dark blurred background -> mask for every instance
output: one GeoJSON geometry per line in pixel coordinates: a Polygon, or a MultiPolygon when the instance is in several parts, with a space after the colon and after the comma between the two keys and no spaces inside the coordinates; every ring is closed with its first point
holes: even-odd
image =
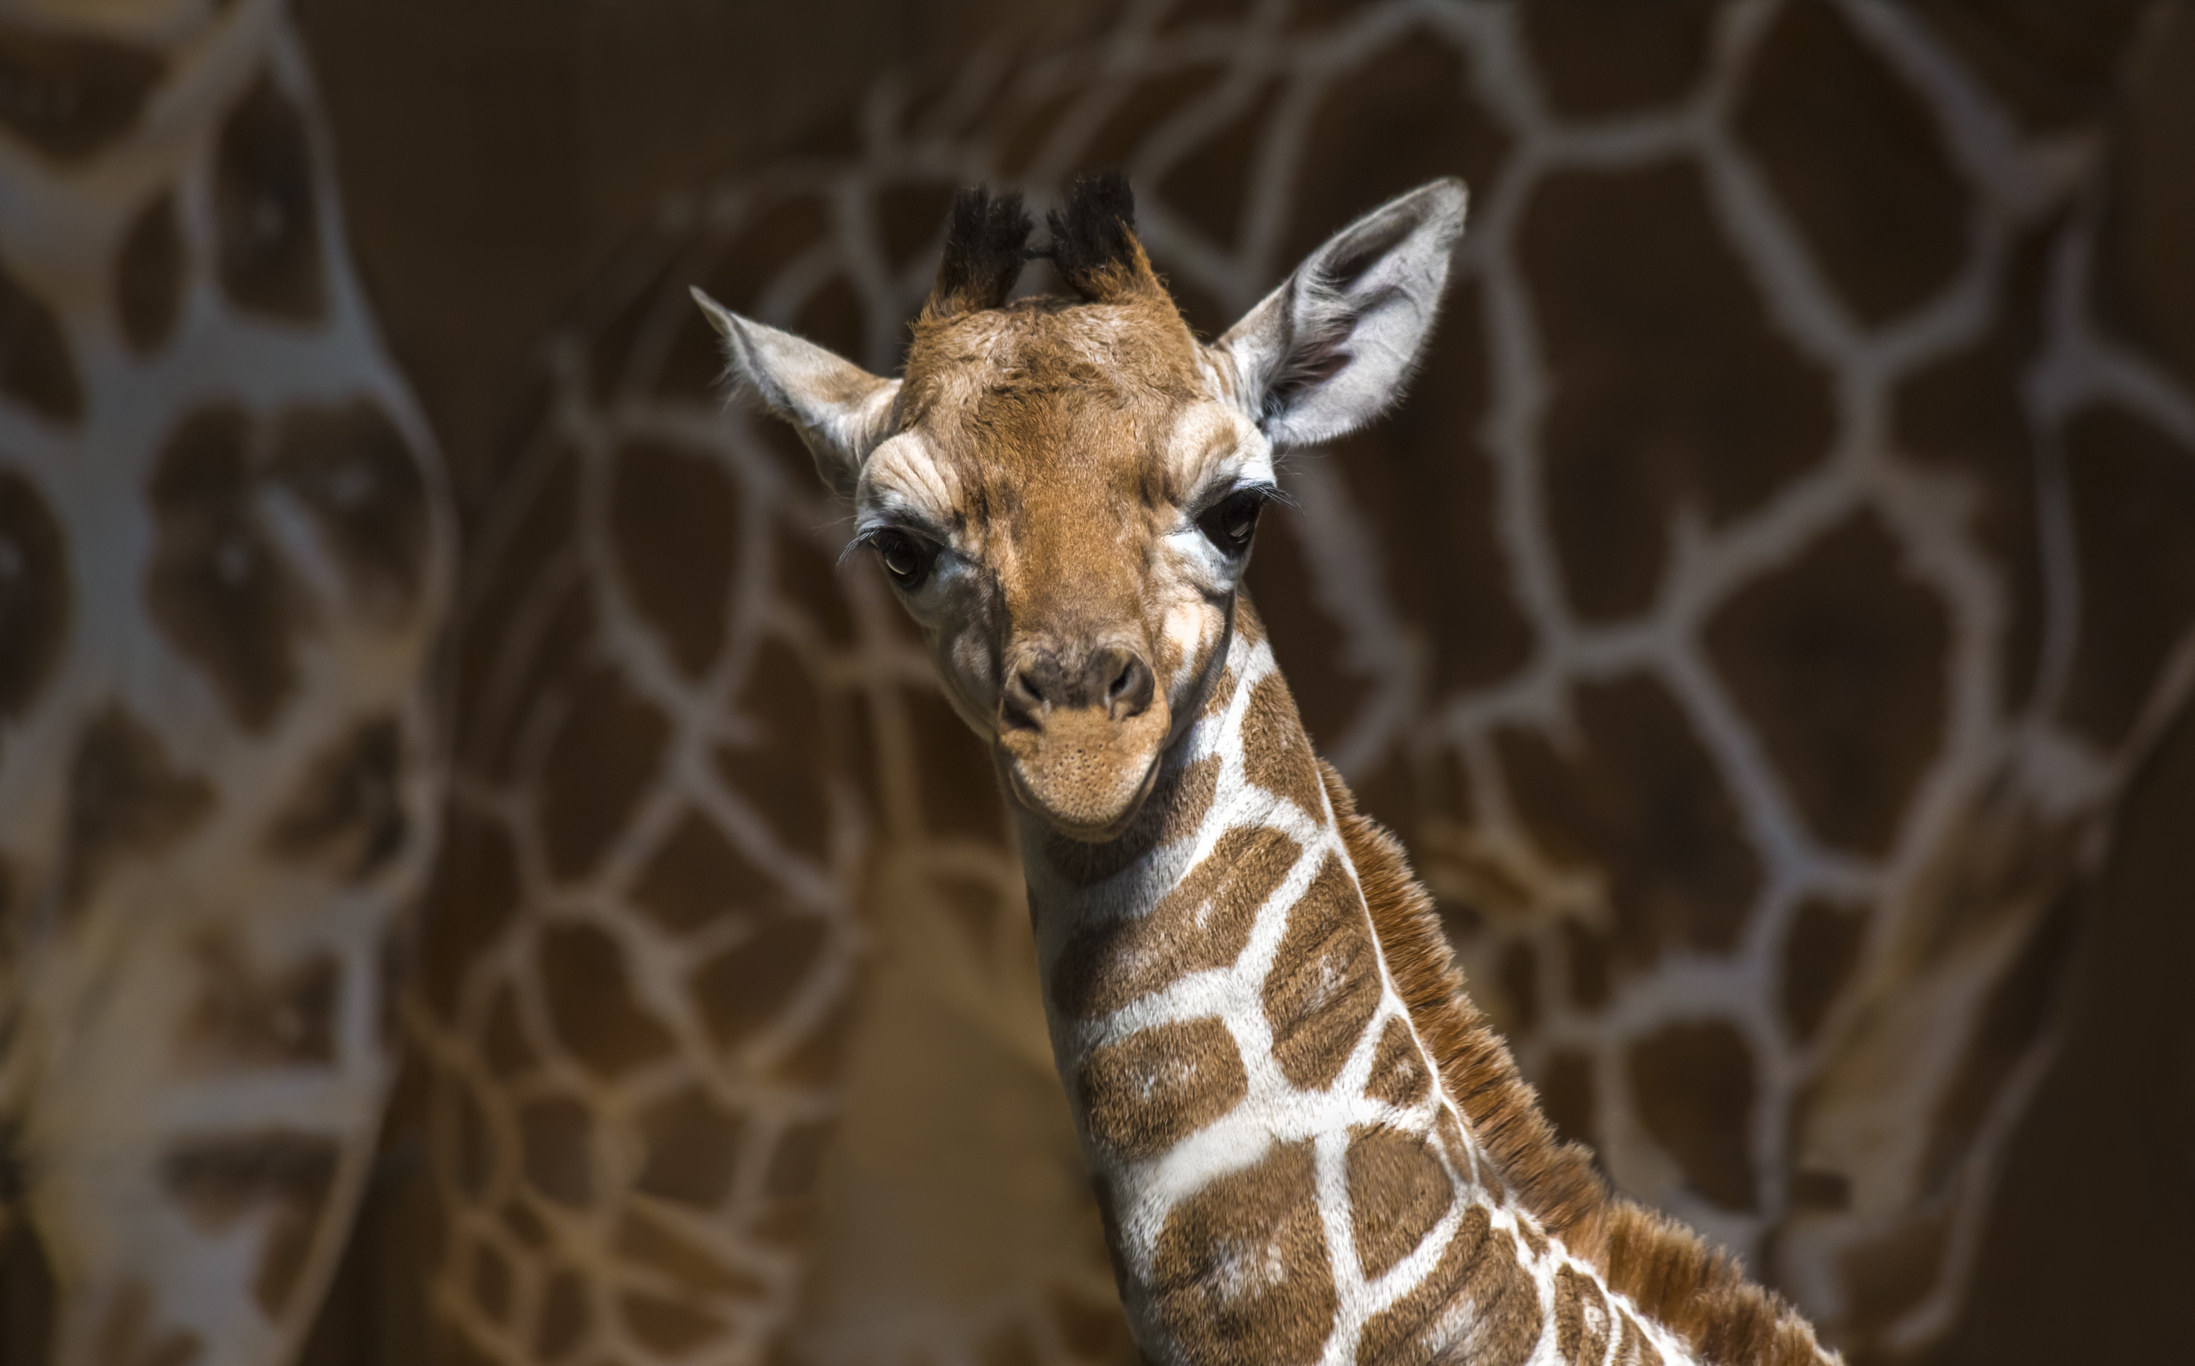
{"type": "Polygon", "coordinates": [[[1013,51],[1086,24],[1112,7],[1072,0],[1020,5],[1009,0],[809,0],[792,6],[757,0],[547,0],[485,0],[453,6],[430,0],[305,0],[297,9],[332,121],[356,255],[389,336],[432,415],[462,488],[472,488],[521,413],[526,369],[542,339],[622,242],[648,221],[666,195],[711,177],[733,177],[855,116],[864,94],[885,77],[916,83],[987,45],[1013,51]]]}
{"type": "MultiPolygon", "coordinates": [[[[982,51],[1008,63],[1104,34],[1124,8],[1095,0],[804,0],[295,0],[333,148],[352,254],[382,331],[438,439],[467,533],[498,524],[511,473],[552,446],[548,338],[573,335],[613,357],[630,341],[617,312],[683,293],[687,264],[726,244],[694,246],[662,221],[665,202],[700,187],[742,183],[795,157],[840,155],[877,90],[930,90],[982,51]]],[[[2070,934],[2032,1013],[2058,1021],[2063,1040],[2008,1151],[1965,1310],[1930,1360],[1938,1366],[2180,1358],[2195,1252],[2195,1008],[2184,979],[2195,964],[2195,716],[2182,714],[2137,766],[2099,873],[2076,883],[2070,934]]],[[[2195,379],[2195,7],[2058,0],[1939,0],[1912,7],[2037,127],[2058,121],[2101,146],[2099,306],[2121,333],[2184,384],[2195,379]]],[[[424,1116],[453,1110],[415,1059],[396,1100],[352,1243],[305,1352],[311,1366],[491,1361],[434,1332],[423,1268],[443,1256],[431,1188],[440,1133],[424,1116]]],[[[1716,5],[1532,0],[1566,98],[1582,109],[1620,109],[1704,29],[1716,5]]],[[[1316,730],[1348,708],[1321,700],[1350,693],[1335,623],[1294,623],[1282,607],[1274,634],[1316,730]]],[[[449,923],[470,951],[469,907],[483,900],[465,831],[454,821],[420,950],[431,960],[449,923]]],[[[1422,775],[1371,762],[1366,803],[1413,842],[1449,814],[1422,775]]],[[[1394,423],[1404,453],[1460,444],[1485,397],[1461,379],[1394,423]]],[[[665,544],[715,566],[718,527],[694,528],[714,484],[677,483],[654,503],[665,544]]],[[[43,1335],[40,1285],[0,1269],[0,1366],[43,1335]]],[[[965,790],[923,800],[1000,844],[983,769],[939,763],[965,790]]],[[[788,669],[784,693],[758,705],[798,749],[830,725],[811,716],[804,676],[788,669]]],[[[821,571],[796,605],[838,632],[860,595],[821,571]]],[[[1322,232],[1371,202],[1347,173],[1307,217],[1287,239],[1322,232]]],[[[1356,88],[1374,129],[1410,124],[1417,89],[1356,88]]],[[[1486,148],[1454,129],[1395,149],[1398,161],[1479,155],[1486,148]]],[[[1294,540],[1270,548],[1258,592],[1306,583],[1294,540]]],[[[543,697],[585,671],[575,646],[530,667],[543,697]]],[[[793,763],[758,784],[796,806],[824,781],[793,763]]],[[[488,600],[532,568],[518,558],[464,576],[488,600]]],[[[576,534],[546,513],[509,536],[525,552],[576,534]]],[[[1382,471],[1358,501],[1379,513],[1413,508],[1382,471]]],[[[1122,1360],[1115,1321],[1093,1328],[1083,1360],[1122,1360]]],[[[617,748],[633,733],[606,726],[598,765],[617,786],[617,748]]],[[[1437,887],[1460,934],[1482,927],[1477,909],[1437,887]]],[[[1001,1337],[980,1366],[1017,1366],[1037,1358],[1001,1337]]],[[[964,741],[939,708],[915,726],[920,754],[932,733],[964,741]]],[[[444,676],[483,674],[460,641],[439,662],[444,676]]],[[[802,502],[769,515],[814,532],[824,516],[802,502]]],[[[1500,1012],[1514,985],[1488,972],[1473,979],[1500,1012]]],[[[1244,5],[1184,3],[1181,14],[1229,21],[1244,5]]],[[[1294,7],[1313,26],[1353,8],[1314,1],[1294,7]]],[[[543,1365],[614,1366],[615,1357],[542,1354],[543,1365]]],[[[1838,129],[1832,89],[1804,132],[1838,129]]],[[[1484,359],[1445,336],[1435,365],[1484,359]]],[[[2005,414],[1976,411],[1967,427],[1992,440],[2005,414]]],[[[1880,225],[1843,223],[1863,256],[1880,225]]],[[[96,1366],[183,1366],[120,1353],[96,1366]]],[[[739,249],[774,252],[785,244],[758,230],[739,249]]],[[[1012,916],[1013,889],[974,916],[1012,916]]],[[[453,703],[457,750],[474,714],[453,703]]]]}

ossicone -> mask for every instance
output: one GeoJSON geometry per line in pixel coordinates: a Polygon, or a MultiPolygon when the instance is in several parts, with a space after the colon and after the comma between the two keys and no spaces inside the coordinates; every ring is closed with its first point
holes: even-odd
{"type": "Polygon", "coordinates": [[[1034,224],[1018,191],[992,197],[986,186],[963,188],[956,194],[937,278],[924,314],[936,318],[997,307],[1007,300],[1032,252],[1026,242],[1034,224]]]}
{"type": "Polygon", "coordinates": [[[1070,187],[1064,207],[1050,210],[1046,219],[1052,241],[1044,254],[1050,256],[1064,282],[1081,296],[1094,302],[1122,302],[1133,296],[1165,293],[1135,232],[1134,197],[1127,178],[1116,170],[1080,177],[1070,187]]]}

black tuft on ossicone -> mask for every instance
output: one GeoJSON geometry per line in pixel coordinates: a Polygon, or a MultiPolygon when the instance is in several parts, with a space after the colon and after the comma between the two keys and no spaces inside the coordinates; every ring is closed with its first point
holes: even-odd
{"type": "Polygon", "coordinates": [[[1078,178],[1069,189],[1064,209],[1052,209],[1046,217],[1052,240],[1047,252],[1065,281],[1078,292],[1094,298],[1112,294],[1134,273],[1138,250],[1134,230],[1134,196],[1126,176],[1115,170],[1078,178]]]}
{"type": "Polygon", "coordinates": [[[1034,224],[1018,191],[993,198],[986,186],[973,186],[957,191],[932,300],[932,311],[951,313],[997,307],[1005,302],[1026,262],[1033,254],[1026,242],[1034,224]]]}

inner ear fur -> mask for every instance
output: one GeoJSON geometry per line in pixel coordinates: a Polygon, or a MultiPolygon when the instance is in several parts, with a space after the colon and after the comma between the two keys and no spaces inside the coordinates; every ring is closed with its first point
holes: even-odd
{"type": "Polygon", "coordinates": [[[1445,286],[1455,243],[1462,230],[1468,198],[1461,180],[1446,178],[1428,183],[1364,215],[1321,244],[1288,278],[1220,339],[1215,348],[1234,369],[1239,399],[1276,445],[1309,445],[1334,439],[1366,424],[1400,397],[1424,350],[1445,286]]]}
{"type": "Polygon", "coordinates": [[[753,397],[773,414],[791,425],[811,452],[821,479],[843,497],[854,495],[862,465],[873,450],[890,434],[893,406],[902,382],[877,376],[815,343],[731,312],[695,286],[690,293],[722,339],[727,363],[726,376],[737,392],[753,397]]]}

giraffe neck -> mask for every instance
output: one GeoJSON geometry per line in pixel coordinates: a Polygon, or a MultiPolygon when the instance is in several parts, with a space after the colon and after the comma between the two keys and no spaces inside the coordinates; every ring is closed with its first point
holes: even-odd
{"type": "Polygon", "coordinates": [[[1694,1359],[1690,1346],[1610,1290],[1598,1269],[1566,1248],[1506,1185],[1441,1076],[1441,1058],[1416,1022],[1366,896],[1380,871],[1360,866],[1364,838],[1337,778],[1318,764],[1255,616],[1245,601],[1209,700],[1171,753],[1135,826],[1107,846],[1075,845],[1025,820],[1023,846],[1052,1043],[1106,1214],[1109,1247],[1139,1341],[1157,1361],[1460,1361],[1694,1359]]]}

